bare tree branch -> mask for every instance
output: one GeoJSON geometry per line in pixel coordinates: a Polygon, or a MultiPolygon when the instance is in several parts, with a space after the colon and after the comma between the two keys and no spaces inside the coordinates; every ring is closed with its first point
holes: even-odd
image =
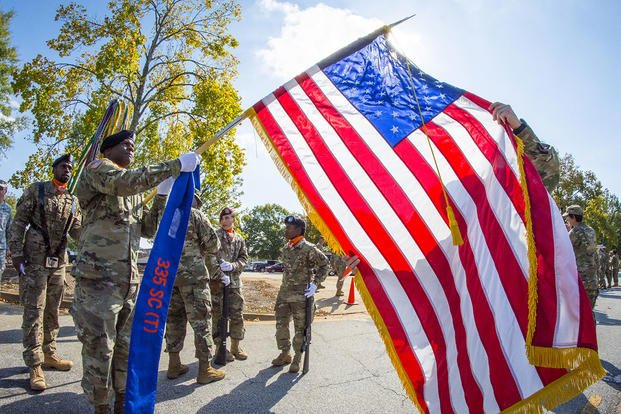
{"type": "Polygon", "coordinates": [[[115,89],[110,85],[104,82],[99,78],[97,73],[90,69],[84,66],[70,63],[55,63],[54,66],[61,68],[69,67],[77,69],[85,72],[90,74],[95,77],[100,84],[110,93],[126,100],[130,100],[130,98],[121,92],[115,89]]]}
{"type": "Polygon", "coordinates": [[[181,110],[179,111],[175,111],[159,116],[153,118],[148,120],[148,122],[136,130],[137,135],[145,129],[154,123],[158,122],[163,119],[171,116],[178,115],[184,115],[189,117],[193,121],[198,124],[200,122],[195,118],[201,118],[206,119],[206,117],[186,111],[181,110]]]}

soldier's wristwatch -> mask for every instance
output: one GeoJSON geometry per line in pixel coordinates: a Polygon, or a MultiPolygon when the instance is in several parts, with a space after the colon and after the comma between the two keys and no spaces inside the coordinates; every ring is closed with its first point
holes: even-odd
{"type": "Polygon", "coordinates": [[[515,129],[513,129],[513,133],[517,135],[520,133],[528,126],[525,120],[524,119],[520,119],[521,123],[520,126],[515,129]]]}

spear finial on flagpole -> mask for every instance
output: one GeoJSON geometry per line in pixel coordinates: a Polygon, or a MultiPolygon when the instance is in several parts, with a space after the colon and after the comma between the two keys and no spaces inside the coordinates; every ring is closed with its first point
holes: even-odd
{"type": "Polygon", "coordinates": [[[415,16],[416,16],[416,14],[412,14],[412,15],[406,17],[398,21],[388,25],[386,26],[390,29],[406,21],[415,16]]]}

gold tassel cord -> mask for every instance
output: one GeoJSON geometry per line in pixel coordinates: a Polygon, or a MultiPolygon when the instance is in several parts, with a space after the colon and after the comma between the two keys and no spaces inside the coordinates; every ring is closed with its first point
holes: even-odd
{"type": "Polygon", "coordinates": [[[527,251],[529,264],[528,287],[528,322],[526,344],[527,348],[531,346],[536,326],[538,295],[538,267],[531,212],[531,206],[524,165],[524,142],[518,137],[514,135],[517,145],[517,158],[520,175],[520,184],[522,191],[525,204],[525,215],[527,239],[527,251]]]}
{"type": "Polygon", "coordinates": [[[421,129],[425,136],[431,153],[435,168],[440,184],[444,200],[445,200],[447,217],[452,238],[453,245],[458,246],[463,245],[463,240],[458,223],[455,217],[454,212],[451,206],[444,182],[442,178],[436,156],[427,130],[414,83],[409,61],[407,61],[408,78],[415,99],[417,110],[421,120],[421,129]]]}

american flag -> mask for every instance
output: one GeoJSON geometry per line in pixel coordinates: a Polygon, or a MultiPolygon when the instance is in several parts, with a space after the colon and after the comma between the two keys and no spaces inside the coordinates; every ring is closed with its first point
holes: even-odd
{"type": "Polygon", "coordinates": [[[422,413],[498,412],[506,409],[527,412],[550,408],[570,398],[602,376],[591,308],[577,273],[574,255],[561,216],[531,162],[522,156],[512,132],[492,121],[486,100],[429,76],[392,48],[383,28],[339,51],[283,85],[251,108],[250,117],[276,162],[328,242],[362,258],[356,283],[408,394],[422,413]],[[464,243],[456,247],[452,240],[445,200],[449,200],[464,243]]]}

